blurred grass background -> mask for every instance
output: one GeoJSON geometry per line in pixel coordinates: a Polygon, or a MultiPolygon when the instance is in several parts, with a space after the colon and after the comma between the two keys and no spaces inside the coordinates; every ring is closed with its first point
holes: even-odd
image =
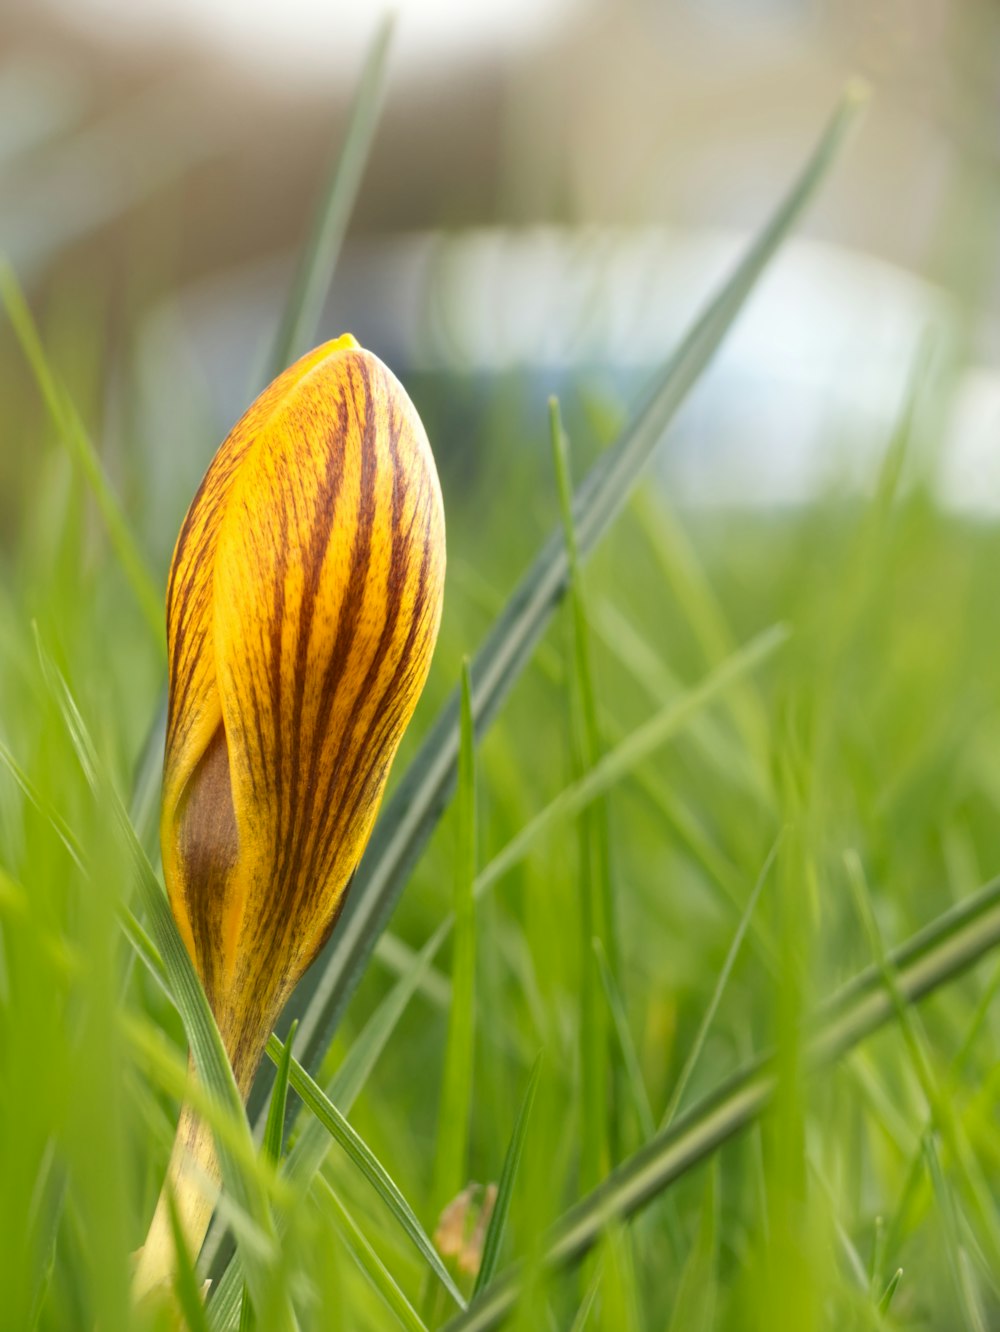
{"type": "MultiPolygon", "coordinates": [[[[350,327],[400,373],[425,419],[443,478],[451,559],[444,624],[430,684],[396,766],[398,775],[561,508],[545,399],[559,392],[575,477],[608,445],[745,230],[761,220],[802,157],[846,74],[860,67],[877,85],[873,110],[796,243],[786,250],[665,443],[640,493],[603,543],[476,755],[477,864],[482,868],[587,766],[772,624],[789,626],[790,639],[572,822],[555,822],[475,905],[475,1022],[466,1178],[496,1182],[537,1054],[543,1055],[503,1260],[532,1256],[547,1225],[669,1114],[686,1109],[758,1050],[777,1050],[778,1090],[766,1117],[683,1178],[569,1276],[527,1284],[513,1324],[527,1328],[988,1328],[1000,1321],[1000,1131],[997,1120],[1000,966],[988,959],[817,1077],[804,1077],[801,1020],[873,957],[872,919],[886,946],[900,942],[994,875],[1000,862],[996,479],[996,18],[990,5],[811,4],[709,5],[562,5],[531,32],[434,50],[417,5],[403,6],[387,104],[320,332],[350,327]],[[610,995],[581,949],[582,912],[603,885],[614,905],[610,995]],[[608,1097],[588,1101],[586,1065],[592,1033],[610,1062],[608,1097]]],[[[278,323],[292,255],[339,139],[368,30],[327,66],[275,50],[280,77],[230,42],[125,30],[113,44],[61,8],[21,7],[4,18],[0,101],[9,106],[0,237],[36,316],[46,355],[88,429],[157,589],[184,509],[213,450],[254,390],[278,323]]],[[[60,666],[120,791],[129,792],[162,686],[163,658],[7,321],[0,338],[0,741],[83,847],[87,875],[6,770],[0,789],[0,1327],[128,1328],[128,1252],[142,1242],[169,1149],[178,1100],[161,1068],[185,1049],[177,1014],[142,969],[131,966],[115,918],[129,878],[105,811],[94,802],[38,663],[36,636],[60,666]],[[122,1015],[166,1040],[157,1063],[122,1015]]],[[[349,1116],[431,1232],[443,1200],[436,1162],[456,1127],[439,1121],[453,962],[449,944],[411,1004],[349,1116]]],[[[319,1190],[294,1216],[283,1262],[305,1326],[352,1329],[394,1326],[319,1190]]],[[[453,905],[463,836],[451,808],[419,865],[325,1062],[333,1072],[397,975],[453,905]]],[[[335,1149],[323,1175],[429,1326],[450,1312],[385,1211],[335,1149]]]]}

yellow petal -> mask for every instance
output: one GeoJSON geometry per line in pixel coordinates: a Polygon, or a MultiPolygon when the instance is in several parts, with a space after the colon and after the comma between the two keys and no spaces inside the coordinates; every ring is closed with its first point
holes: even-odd
{"type": "Polygon", "coordinates": [[[424,684],[438,628],[444,579],[444,518],[436,471],[422,424],[400,384],[377,358],[345,338],[309,353],[265,391],[229,436],[210,467],[178,539],[169,588],[170,707],[161,832],[165,873],[174,913],[206,987],[241,1083],[248,1085],[268,1032],[288,994],[325,940],[367,840],[395,751],[424,684]]]}

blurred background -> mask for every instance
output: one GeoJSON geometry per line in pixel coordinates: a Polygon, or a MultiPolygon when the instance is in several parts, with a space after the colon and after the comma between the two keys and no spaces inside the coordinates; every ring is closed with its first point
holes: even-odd
{"type": "MultiPolygon", "coordinates": [[[[862,75],[876,93],[862,133],[683,414],[662,472],[678,504],[794,503],[836,477],[861,485],[916,374],[954,376],[939,434],[938,487],[946,504],[992,511],[999,503],[996,265],[999,16],[990,0],[513,0],[406,0],[398,6],[386,103],[322,324],[324,337],[348,328],[397,368],[433,421],[447,410],[447,439],[463,472],[484,466],[486,387],[512,375],[530,417],[506,434],[506,448],[541,427],[542,394],[585,382],[588,409],[613,419],[631,401],[790,177],[850,75],[862,75]]],[[[289,0],[279,6],[224,0],[7,0],[0,22],[0,243],[48,330],[47,342],[132,504],[147,515],[146,540],[162,566],[192,479],[258,384],[294,261],[344,130],[378,8],[289,0]],[[70,327],[84,309],[91,336],[70,327]]],[[[0,532],[13,538],[30,445],[0,427],[0,532]]],[[[4,402],[31,392],[5,340],[0,382],[4,402]]]]}

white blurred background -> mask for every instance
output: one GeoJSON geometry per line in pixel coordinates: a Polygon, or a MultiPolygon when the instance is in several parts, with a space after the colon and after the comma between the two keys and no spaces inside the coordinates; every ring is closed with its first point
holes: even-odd
{"type": "MultiPolygon", "coordinates": [[[[1000,508],[997,237],[1000,17],[992,0],[410,0],[398,5],[385,109],[322,326],[324,336],[349,328],[403,371],[487,377],[517,369],[546,382],[598,370],[627,404],[793,175],[850,76],[863,75],[875,92],[862,132],[684,413],[664,476],[678,500],[690,504],[795,503],[836,478],[862,487],[915,381],[948,385],[935,436],[942,501],[988,514],[1000,508]]],[[[141,441],[164,470],[192,432],[174,389],[180,375],[202,387],[191,414],[208,411],[225,425],[238,413],[269,340],[290,266],[338,144],[364,55],[382,11],[374,5],[224,0],[9,0],[0,21],[0,245],[37,301],[59,304],[60,292],[99,291],[108,327],[138,327],[141,441]]]]}

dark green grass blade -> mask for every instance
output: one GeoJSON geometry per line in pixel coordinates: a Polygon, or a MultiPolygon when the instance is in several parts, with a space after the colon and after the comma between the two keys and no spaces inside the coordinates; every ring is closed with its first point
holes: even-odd
{"type": "MultiPolygon", "coordinates": [[[[381,932],[385,927],[411,869],[423,849],[453,790],[457,770],[459,705],[457,692],[448,702],[383,812],[360,866],[344,914],[326,949],[292,1003],[302,1017],[300,1044],[304,1066],[316,1069],[381,932]]],[[[656,445],[736,318],[760,276],[832,166],[858,116],[864,97],[853,88],[845,97],[803,171],[730,278],[677,348],[643,411],[596,464],[576,492],[574,503],[575,530],[581,558],[591,551],[622,508],[656,445]]],[[[568,564],[561,526],[547,541],[487,637],[472,665],[473,705],[478,733],[485,731],[527,663],[567,585],[568,564]]]]}
{"type": "MultiPolygon", "coordinates": [[[[290,1060],[290,1082],[307,1107],[358,1168],[383,1200],[418,1251],[458,1305],[464,1308],[465,1301],[452,1279],[433,1244],[395,1183],[367,1145],[324,1092],[295,1059],[290,1060]]],[[[267,1046],[268,1056],[277,1061],[283,1054],[284,1047],[273,1034],[267,1046]]]]}
{"type": "Polygon", "coordinates": [[[444,1067],[438,1115],[437,1144],[432,1193],[434,1212],[439,1212],[460,1190],[466,1181],[467,1156],[474,1070],[475,1036],[476,920],[474,887],[476,868],[476,782],[474,736],[467,660],[462,667],[462,699],[457,821],[458,825],[456,867],[452,977],[452,1000],[449,1012],[444,1067]]]}
{"type": "Polygon", "coordinates": [[[263,1150],[272,1163],[278,1164],[282,1155],[287,1096],[292,1049],[296,1032],[297,1024],[293,1023],[286,1038],[278,1064],[276,1076],[271,1098],[267,1123],[263,1143],[263,1150]]]}
{"type": "Polygon", "coordinates": [[[388,15],[381,21],[370,47],[350,115],[346,136],[308,241],[302,253],[270,361],[268,379],[272,379],[309,348],[314,337],[378,123],[393,21],[388,15]]]}
{"type": "MultiPolygon", "coordinates": [[[[759,1117],[772,1098],[776,1075],[772,1056],[757,1056],[716,1091],[618,1167],[607,1180],[568,1212],[550,1234],[544,1263],[550,1271],[576,1262],[592,1247],[610,1221],[631,1216],[759,1117]]],[[[910,1005],[962,973],[1000,943],[1000,881],[996,879],[888,955],[900,999],[910,1005]]],[[[896,1004],[884,987],[881,968],[869,967],[828,1001],[810,1026],[805,1049],[810,1070],[828,1065],[867,1036],[897,1016],[896,1004]]],[[[465,1312],[447,1323],[447,1332],[471,1332],[496,1327],[517,1302],[520,1272],[515,1267],[482,1293],[465,1312]]]]}
{"type": "Polygon", "coordinates": [[[518,1114],[504,1160],[494,1208],[485,1237],[480,1267],[473,1292],[473,1298],[489,1285],[497,1268],[512,1198],[540,1073],[542,1058],[540,1054],[536,1059],[530,1075],[528,1086],[518,1114]]]}
{"type": "MultiPolygon", "coordinates": [[[[595,942],[603,948],[615,983],[620,973],[613,894],[606,798],[600,797],[582,809],[578,825],[579,864],[580,992],[579,1046],[581,1126],[579,1177],[581,1190],[593,1187],[608,1170],[617,1133],[609,1112],[619,1099],[609,1096],[610,1046],[606,1007],[602,997],[599,970],[594,951],[595,942]]],[[[566,664],[573,687],[569,691],[575,777],[582,781],[597,767],[602,751],[588,609],[582,580],[574,518],[569,443],[562,425],[557,397],[549,400],[550,435],[568,568],[569,639],[566,664]]]]}

